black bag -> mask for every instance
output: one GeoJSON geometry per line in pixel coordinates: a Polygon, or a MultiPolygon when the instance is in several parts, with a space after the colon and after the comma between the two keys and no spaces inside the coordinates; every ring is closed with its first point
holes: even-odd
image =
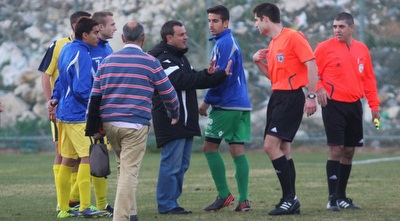
{"type": "Polygon", "coordinates": [[[100,140],[95,140],[93,144],[93,141],[91,137],[90,139],[92,144],[90,145],[89,156],[90,167],[91,175],[97,177],[102,177],[107,178],[107,176],[111,174],[108,149],[107,148],[105,143],[104,145],[104,140],[102,137],[100,140]],[[95,142],[99,141],[99,143],[95,142]]]}

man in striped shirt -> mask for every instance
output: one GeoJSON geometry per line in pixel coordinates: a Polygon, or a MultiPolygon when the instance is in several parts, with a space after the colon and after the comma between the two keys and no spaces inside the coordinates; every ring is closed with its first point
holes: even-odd
{"type": "Polygon", "coordinates": [[[143,26],[136,22],[129,22],[123,26],[122,40],[125,44],[123,49],[112,54],[103,60],[94,81],[88,113],[86,135],[96,137],[99,130],[100,118],[108,139],[116,155],[119,173],[117,190],[114,208],[114,221],[127,220],[137,220],[137,210],[135,193],[138,182],[138,175],[141,163],[146,149],[146,145],[150,124],[153,91],[157,89],[166,108],[172,124],[177,124],[179,117],[179,101],[175,90],[165,73],[159,61],[154,57],[143,52],[141,48],[145,39],[143,26]]]}

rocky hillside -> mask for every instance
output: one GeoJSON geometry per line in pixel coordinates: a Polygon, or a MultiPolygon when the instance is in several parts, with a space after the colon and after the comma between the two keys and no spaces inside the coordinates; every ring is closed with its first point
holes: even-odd
{"type": "MultiPolygon", "coordinates": [[[[56,0],[50,1],[32,0],[2,0],[0,4],[0,98],[5,109],[1,116],[0,127],[4,127],[25,119],[48,118],[41,86],[41,74],[36,70],[48,45],[54,40],[71,34],[68,16],[75,10],[83,10],[91,12],[105,10],[113,12],[119,29],[110,43],[115,51],[123,47],[120,39],[121,27],[127,22],[133,20],[141,22],[145,27],[148,38],[144,49],[148,50],[160,40],[159,31],[162,24],[169,19],[177,19],[184,22],[190,38],[189,59],[194,67],[199,69],[207,65],[208,52],[210,45],[207,40],[209,36],[205,11],[207,7],[216,4],[223,4],[231,10],[231,26],[242,47],[249,83],[249,88],[254,107],[253,116],[253,135],[260,138],[265,120],[265,109],[270,92],[269,83],[258,71],[251,61],[251,57],[256,50],[267,45],[268,39],[261,37],[255,28],[251,11],[255,5],[264,1],[248,0],[224,0],[204,1],[182,0],[171,1],[159,0],[123,0],[119,1],[107,0],[66,1],[56,0]]],[[[357,19],[357,28],[364,27],[364,32],[357,33],[356,38],[362,37],[371,49],[381,95],[383,121],[388,133],[400,127],[399,117],[400,89],[400,63],[398,59],[400,55],[400,26],[398,21],[400,17],[400,6],[397,0],[365,0],[365,5],[359,4],[360,0],[306,0],[300,1],[280,0],[278,4],[281,8],[284,26],[295,28],[305,33],[313,47],[320,41],[332,35],[331,27],[333,15],[343,10],[350,11],[357,19]],[[358,19],[364,17],[363,23],[358,19]],[[360,8],[364,8],[361,14],[360,8]]],[[[298,136],[308,137],[323,136],[322,125],[320,115],[306,119],[298,136]]],[[[370,120],[369,109],[366,108],[365,120],[370,120]]],[[[368,125],[366,132],[370,134],[368,125]]]]}

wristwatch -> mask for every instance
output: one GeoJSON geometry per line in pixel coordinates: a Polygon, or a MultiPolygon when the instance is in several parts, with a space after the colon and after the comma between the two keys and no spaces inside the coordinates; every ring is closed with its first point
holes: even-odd
{"type": "Polygon", "coordinates": [[[312,93],[311,93],[307,95],[307,98],[314,99],[316,98],[316,94],[312,93]]]}

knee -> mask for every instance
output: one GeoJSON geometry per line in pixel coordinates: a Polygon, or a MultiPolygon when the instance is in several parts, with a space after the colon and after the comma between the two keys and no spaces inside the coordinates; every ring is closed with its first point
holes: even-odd
{"type": "Polygon", "coordinates": [[[264,144],[263,148],[266,154],[267,153],[269,155],[271,155],[273,148],[272,146],[268,145],[266,145],[264,144]]]}
{"type": "Polygon", "coordinates": [[[78,164],[78,160],[77,159],[67,158],[62,158],[62,164],[69,167],[73,167],[77,165],[78,164]]]}
{"type": "Polygon", "coordinates": [[[330,146],[329,151],[329,158],[330,160],[339,161],[341,160],[343,153],[343,147],[337,146],[330,146]]]}
{"type": "Polygon", "coordinates": [[[264,152],[268,153],[269,149],[269,147],[265,145],[263,147],[264,152]]]}
{"type": "Polygon", "coordinates": [[[209,142],[205,142],[202,147],[203,152],[214,152],[218,151],[219,147],[219,144],[217,144],[209,142]]]}
{"type": "Polygon", "coordinates": [[[355,148],[351,148],[347,147],[349,148],[344,148],[343,154],[342,158],[343,158],[348,161],[351,161],[353,158],[355,152],[355,148]]]}

